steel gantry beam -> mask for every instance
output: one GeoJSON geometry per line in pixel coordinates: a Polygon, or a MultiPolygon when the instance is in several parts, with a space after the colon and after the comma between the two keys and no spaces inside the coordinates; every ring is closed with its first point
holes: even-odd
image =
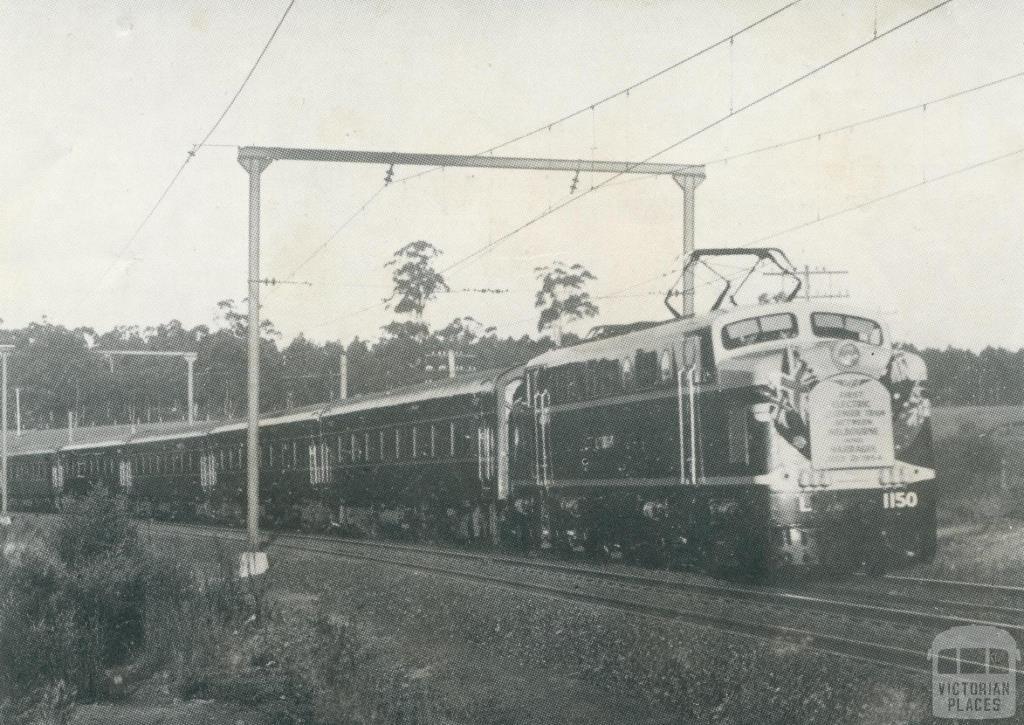
{"type": "MultiPolygon", "coordinates": [[[[274,161],[290,161],[361,164],[494,169],[668,176],[674,179],[684,193],[683,259],[694,250],[694,199],[696,187],[705,179],[704,165],[596,160],[512,157],[302,148],[247,146],[239,148],[237,160],[249,175],[249,271],[248,363],[247,485],[249,551],[242,555],[240,572],[244,577],[266,571],[268,564],[265,552],[259,551],[259,453],[258,436],[259,414],[259,291],[261,175],[274,161]]],[[[693,281],[691,272],[682,279],[684,315],[693,315],[693,281]]]]}
{"type": "Polygon", "coordinates": [[[194,422],[195,414],[194,391],[194,365],[197,359],[197,353],[185,351],[150,351],[128,350],[97,350],[107,358],[113,372],[113,355],[121,356],[156,357],[162,356],[181,357],[187,362],[187,420],[190,424],[194,422]]]}
{"type": "Polygon", "coordinates": [[[239,148],[238,159],[243,165],[247,160],[258,159],[269,162],[282,160],[316,162],[353,163],[391,166],[396,165],[506,169],[541,171],[556,171],[589,173],[636,174],[699,177],[702,181],[705,175],[703,166],[665,163],[513,157],[366,151],[335,149],[315,149],[247,146],[239,148]]]}

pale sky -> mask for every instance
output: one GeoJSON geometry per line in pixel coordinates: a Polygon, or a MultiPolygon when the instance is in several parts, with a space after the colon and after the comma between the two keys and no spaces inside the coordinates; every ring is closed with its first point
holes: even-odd
{"type": "MultiPolygon", "coordinates": [[[[447,153],[476,153],[591,103],[742,28],[786,2],[603,1],[504,3],[482,1],[351,3],[298,0],[255,74],[211,140],[191,163],[130,248],[119,254],[190,148],[211,128],[255,60],[287,3],[85,3],[0,0],[0,314],[6,326],[47,318],[69,326],[150,325],[176,317],[187,325],[212,322],[218,300],[246,296],[247,177],[234,158],[239,144],[447,153]]],[[[916,344],[1024,347],[1021,306],[1024,152],[773,239],[797,264],[849,269],[841,284],[854,302],[889,313],[899,336],[916,344]]],[[[707,166],[707,179],[697,192],[697,246],[737,246],[1024,146],[1023,78],[876,123],[776,150],[707,166]]],[[[592,111],[502,150],[505,155],[639,160],[869,38],[935,4],[935,0],[806,0],[724,46],[592,111]]],[[[445,249],[442,266],[501,236],[567,196],[572,174],[450,169],[389,186],[295,277],[313,284],[264,290],[264,311],[289,339],[300,331],[317,340],[374,336],[391,315],[382,308],[352,314],[387,294],[386,258],[404,242],[424,238],[445,249]]],[[[1024,70],[1024,8],[1019,3],[957,0],[655,160],[698,164],[910,106],[1024,70]]],[[[668,271],[681,246],[682,194],[668,178],[646,178],[597,190],[449,274],[451,288],[511,288],[505,296],[449,293],[427,311],[435,325],[468,313],[508,335],[535,329],[533,266],[558,258],[587,265],[598,277],[591,293],[600,298],[668,271]]],[[[279,162],[263,175],[263,277],[283,277],[333,233],[384,182],[384,167],[279,162]]],[[[661,278],[600,302],[602,323],[664,318],[661,278]]],[[[420,170],[398,167],[396,180],[420,170]]],[[[598,182],[583,174],[580,191],[598,182]]]]}

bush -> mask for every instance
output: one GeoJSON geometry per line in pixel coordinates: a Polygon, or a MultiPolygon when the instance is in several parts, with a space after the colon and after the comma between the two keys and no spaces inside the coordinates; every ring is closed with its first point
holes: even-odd
{"type": "Polygon", "coordinates": [[[21,701],[36,699],[61,683],[61,692],[75,692],[80,699],[93,700],[105,693],[107,669],[123,665],[142,650],[145,640],[147,587],[160,578],[140,544],[137,531],[118,500],[98,492],[79,501],[44,540],[42,545],[26,549],[17,565],[4,560],[1,575],[8,585],[3,597],[0,628],[0,694],[21,701]]]}

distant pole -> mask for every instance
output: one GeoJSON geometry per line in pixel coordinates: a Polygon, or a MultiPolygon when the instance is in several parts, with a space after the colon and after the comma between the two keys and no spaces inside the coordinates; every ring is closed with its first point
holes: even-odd
{"type": "Polygon", "coordinates": [[[2,383],[0,383],[0,393],[2,400],[0,415],[2,415],[2,425],[0,450],[0,495],[0,525],[9,526],[11,521],[8,511],[8,414],[7,406],[8,400],[8,358],[15,345],[9,344],[0,345],[0,358],[2,358],[2,383]]]}
{"type": "Polygon", "coordinates": [[[455,366],[456,368],[456,357],[454,349],[449,349],[447,353],[448,363],[448,377],[453,379],[456,375],[455,366]]]}
{"type": "MultiPolygon", "coordinates": [[[[683,191],[684,195],[683,204],[684,208],[683,219],[682,260],[684,265],[689,255],[695,250],[695,189],[703,180],[703,176],[689,175],[674,175],[673,179],[683,191]]],[[[682,315],[687,318],[694,315],[694,271],[692,266],[684,270],[682,282],[682,315]]]]}
{"type": "Polygon", "coordinates": [[[19,438],[21,434],[21,426],[20,403],[20,387],[15,389],[16,418],[16,434],[19,438]]]}
{"type": "Polygon", "coordinates": [[[259,427],[260,317],[259,304],[260,282],[260,188],[261,174],[271,164],[267,158],[252,157],[239,160],[249,176],[249,238],[248,261],[248,329],[247,364],[248,370],[247,431],[247,522],[249,551],[243,554],[239,572],[245,576],[258,575],[267,569],[266,553],[259,551],[259,427]]]}
{"type": "Polygon", "coordinates": [[[187,365],[187,404],[188,408],[187,419],[188,423],[193,423],[195,418],[194,387],[194,365],[197,358],[197,354],[186,354],[185,358],[187,365]]]}
{"type": "Polygon", "coordinates": [[[339,362],[339,397],[343,400],[348,397],[348,372],[347,353],[342,343],[342,345],[339,362]]]}

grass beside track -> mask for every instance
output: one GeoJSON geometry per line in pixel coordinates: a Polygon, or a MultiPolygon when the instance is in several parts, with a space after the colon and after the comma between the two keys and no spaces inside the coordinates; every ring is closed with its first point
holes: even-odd
{"type": "MultiPolygon", "coordinates": [[[[924,722],[928,703],[927,679],[908,674],[900,675],[862,663],[812,653],[790,641],[759,641],[685,623],[526,594],[483,583],[419,574],[369,562],[342,562],[328,555],[272,548],[271,597],[288,618],[272,644],[282,655],[306,642],[320,612],[329,612],[357,634],[361,650],[423,717],[409,723],[667,723],[674,722],[924,722]]],[[[220,560],[237,555],[242,543],[215,542],[194,532],[160,532],[154,526],[145,533],[151,545],[204,568],[210,576],[218,573],[220,560]]],[[[249,691],[218,686],[206,694],[222,708],[249,691]]]]}
{"type": "MultiPolygon", "coordinates": [[[[406,572],[371,563],[339,562],[327,555],[281,549],[272,555],[275,589],[285,601],[322,603],[358,624],[367,637],[417,674],[417,681],[435,697],[463,708],[488,707],[505,722],[769,722],[906,722],[923,717],[928,691],[922,678],[896,678],[869,665],[810,654],[790,642],[760,642],[686,624],[513,592],[493,585],[406,572]]],[[[212,543],[197,536],[160,536],[161,546],[173,545],[184,556],[199,560],[212,543]]]]}

